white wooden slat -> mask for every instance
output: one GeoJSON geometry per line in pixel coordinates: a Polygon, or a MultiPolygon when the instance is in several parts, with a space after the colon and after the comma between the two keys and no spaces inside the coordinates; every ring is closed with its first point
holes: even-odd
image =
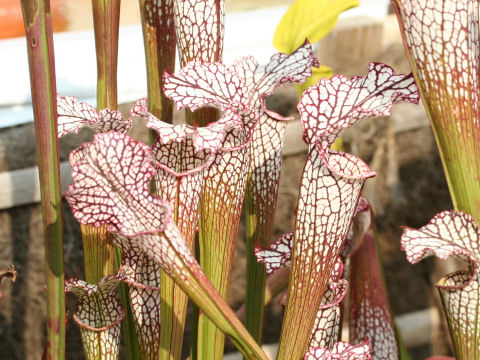
{"type": "MultiPolygon", "coordinates": [[[[0,173],[0,208],[1,210],[10,208],[16,206],[36,203],[40,202],[40,190],[38,174],[38,169],[36,166],[28,168],[0,173]]],[[[68,162],[64,162],[60,164],[61,176],[62,193],[64,193],[69,184],[72,182],[71,175],[70,166],[68,162]]]]}

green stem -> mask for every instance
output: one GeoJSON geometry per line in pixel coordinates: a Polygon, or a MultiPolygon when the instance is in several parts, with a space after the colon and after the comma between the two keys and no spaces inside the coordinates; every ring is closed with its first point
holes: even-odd
{"type": "Polygon", "coordinates": [[[49,0],[21,0],[26,33],[35,127],[42,207],[44,239],[46,264],[47,322],[47,342],[45,354],[47,359],[65,359],[65,310],[62,213],[57,132],[55,71],[53,45],[52,27],[49,0]]]}
{"type": "Polygon", "coordinates": [[[99,110],[107,107],[113,109],[117,109],[117,74],[118,52],[119,19],[120,11],[120,0],[92,0],[94,26],[97,62],[97,109],[99,110]]]}
{"type": "MultiPolygon", "coordinates": [[[[198,307],[201,309],[202,314],[215,322],[216,326],[229,337],[243,355],[248,359],[268,360],[268,358],[261,348],[254,340],[216,289],[203,272],[196,262],[187,264],[184,259],[185,255],[177,252],[169,238],[172,234],[169,229],[169,234],[165,233],[167,239],[175,252],[175,260],[183,270],[182,275],[175,277],[175,281],[198,307]]],[[[204,357],[199,349],[200,359],[214,359],[211,357],[204,357]]]]}
{"type": "Polygon", "coordinates": [[[265,306],[265,293],[266,277],[265,266],[257,261],[254,251],[256,241],[260,239],[267,240],[266,235],[270,235],[265,227],[259,228],[259,218],[252,206],[253,202],[251,192],[247,191],[247,195],[245,201],[246,221],[247,269],[247,278],[245,308],[245,323],[246,327],[258,343],[262,344],[264,310],[265,306]]]}
{"type": "Polygon", "coordinates": [[[83,246],[85,279],[89,284],[96,284],[102,277],[116,273],[115,272],[115,267],[114,248],[112,242],[112,235],[103,227],[95,228],[88,225],[81,225],[82,242],[83,246]]]}
{"type": "MultiPolygon", "coordinates": [[[[198,351],[197,347],[198,341],[198,322],[200,311],[197,305],[193,303],[192,320],[192,329],[191,333],[192,333],[191,339],[190,358],[192,360],[198,360],[198,351]]],[[[199,237],[197,232],[195,237],[195,241],[194,248],[195,259],[199,262],[200,258],[200,252],[199,237]]]]}
{"type": "MultiPolygon", "coordinates": [[[[130,300],[129,292],[127,284],[122,283],[119,285],[120,291],[120,298],[126,313],[125,317],[122,324],[125,344],[125,348],[127,359],[139,359],[139,348],[136,334],[135,330],[135,326],[134,319],[131,307],[130,300]]],[[[120,267],[122,260],[122,256],[121,252],[119,248],[115,248],[115,264],[116,268],[120,267]]]]}
{"type": "MultiPolygon", "coordinates": [[[[227,299],[230,285],[231,274],[243,200],[245,193],[246,165],[247,149],[243,149],[230,153],[222,153],[209,170],[204,186],[200,206],[200,212],[201,220],[199,226],[200,262],[203,270],[224,300],[227,299]],[[220,178],[215,174],[223,174],[220,178]]],[[[200,359],[223,359],[224,335],[211,320],[201,313],[199,317],[198,326],[197,350],[200,359]]]]}

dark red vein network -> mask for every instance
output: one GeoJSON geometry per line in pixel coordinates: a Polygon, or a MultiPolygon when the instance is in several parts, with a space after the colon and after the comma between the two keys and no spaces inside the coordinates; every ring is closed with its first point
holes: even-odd
{"type": "Polygon", "coordinates": [[[305,91],[298,106],[304,128],[304,140],[310,145],[309,154],[302,177],[295,226],[295,235],[290,292],[282,333],[280,352],[281,356],[287,356],[308,346],[305,341],[306,329],[313,327],[317,309],[328,284],[328,277],[341,250],[351,224],[365,179],[374,175],[369,169],[367,165],[355,156],[330,150],[330,146],[345,129],[364,117],[388,114],[393,104],[402,101],[418,102],[419,95],[412,76],[396,75],[390,67],[382,64],[372,63],[369,71],[364,78],[357,77],[350,80],[343,76],[336,76],[330,79],[322,79],[314,86],[305,91]],[[305,331],[297,331],[303,327],[305,331]],[[289,339],[287,344],[284,339],[289,339]]]}
{"type": "Polygon", "coordinates": [[[478,225],[471,215],[462,212],[450,211],[445,211],[438,214],[426,225],[419,229],[405,228],[401,240],[401,246],[406,252],[408,260],[412,263],[416,263],[426,257],[433,255],[443,259],[453,256],[461,257],[468,265],[468,269],[451,273],[439,281],[436,285],[440,292],[449,325],[450,331],[455,346],[457,358],[478,358],[480,354],[480,290],[480,280],[478,272],[480,247],[480,234],[478,225]]]}
{"type": "Polygon", "coordinates": [[[350,257],[353,251],[360,246],[366,233],[369,231],[372,226],[372,219],[373,215],[370,208],[370,204],[366,198],[360,197],[359,201],[356,208],[352,225],[347,236],[345,244],[342,250],[342,256],[346,258],[350,257]]]}
{"type": "Polygon", "coordinates": [[[459,130],[454,136],[462,136],[466,129],[465,125],[473,119],[478,128],[479,110],[478,75],[479,63],[478,50],[480,42],[479,27],[478,1],[462,0],[446,0],[439,3],[420,0],[395,0],[394,3],[399,6],[404,39],[415,64],[415,69],[428,104],[434,113],[435,121],[444,122],[455,120],[459,130]]]}
{"type": "Polygon", "coordinates": [[[407,259],[414,264],[429,256],[434,255],[442,259],[445,259],[453,255],[462,256],[473,264],[476,273],[480,259],[480,238],[479,229],[477,224],[471,215],[461,212],[457,212],[452,210],[439,213],[426,225],[417,230],[412,228],[406,227],[402,235],[401,241],[402,249],[406,251],[407,259]]]}
{"type": "Polygon", "coordinates": [[[161,266],[153,260],[132,240],[118,234],[114,239],[115,245],[119,247],[122,253],[122,266],[130,270],[129,276],[124,280],[128,285],[130,301],[140,353],[147,358],[158,355],[161,326],[161,310],[160,275],[161,266]]]}
{"type": "Polygon", "coordinates": [[[309,349],[304,358],[304,360],[370,360],[371,358],[368,340],[357,345],[352,345],[348,343],[344,342],[338,342],[333,345],[332,349],[320,348],[315,348],[309,349]]]}
{"type": "MultiPolygon", "coordinates": [[[[348,281],[340,279],[343,273],[344,266],[339,256],[331,272],[328,287],[323,296],[316,316],[315,321],[310,338],[309,348],[318,347],[330,348],[338,338],[340,332],[341,310],[340,303],[346,295],[348,285],[348,281]]],[[[265,264],[266,271],[270,274],[283,267],[290,267],[293,243],[293,233],[288,233],[283,235],[268,248],[256,247],[255,251],[258,261],[265,264]]],[[[280,301],[284,305],[286,305],[287,292],[285,293],[280,301]]]]}
{"type": "Polygon", "coordinates": [[[399,350],[396,337],[393,320],[389,307],[388,298],[383,280],[382,270],[377,255],[377,251],[374,237],[370,232],[363,236],[360,244],[353,253],[350,258],[351,262],[350,281],[351,286],[350,291],[350,322],[349,341],[352,343],[357,343],[369,338],[370,343],[372,358],[376,360],[392,360],[399,359],[399,350]]]}
{"type": "Polygon", "coordinates": [[[75,216],[81,223],[94,226],[106,225],[110,231],[135,241],[139,248],[150,256],[171,276],[181,276],[184,270],[177,260],[179,255],[186,264],[197,264],[176,225],[171,221],[172,213],[171,205],[166,201],[151,194],[149,190],[150,180],[157,170],[151,165],[151,149],[146,145],[123,134],[110,132],[110,133],[95,135],[93,142],[84,144],[70,155],[70,160],[74,182],[68,189],[66,197],[75,216]]]}
{"type": "MultiPolygon", "coordinates": [[[[325,166],[317,149],[314,145],[310,151],[302,178],[296,219],[294,255],[292,260],[293,272],[291,278],[293,282],[289,289],[296,295],[289,297],[289,305],[299,313],[309,314],[313,322],[316,314],[313,309],[318,309],[321,297],[327,288],[330,274],[341,251],[345,237],[348,233],[360,193],[365,179],[364,174],[369,174],[368,167],[359,159],[351,155],[334,152],[330,154],[330,161],[335,167],[355,176],[347,179],[333,173],[325,166]],[[302,294],[305,300],[296,305],[295,299],[302,294]],[[309,292],[304,290],[307,283],[309,292]]],[[[291,332],[298,324],[299,318],[294,316],[291,320],[297,325],[291,324],[291,332]]]]}
{"type": "Polygon", "coordinates": [[[287,83],[304,83],[307,78],[311,77],[312,73],[311,67],[318,67],[319,63],[313,52],[312,46],[307,41],[292,54],[288,55],[281,53],[277,53],[272,56],[267,64],[263,65],[259,64],[252,56],[247,56],[235,62],[230,68],[243,78],[249,90],[250,95],[254,102],[257,102],[261,97],[265,97],[272,94],[277,86],[287,83]]]}
{"type": "Polygon", "coordinates": [[[205,127],[198,127],[185,124],[172,125],[164,122],[154,116],[148,112],[146,119],[148,118],[147,127],[153,129],[158,133],[157,146],[163,146],[175,142],[181,143],[185,141],[191,141],[198,156],[203,157],[202,153],[214,154],[223,148],[224,140],[228,133],[237,129],[243,131],[243,126],[241,118],[236,112],[227,110],[219,120],[209,124],[205,127]]]}
{"type": "Polygon", "coordinates": [[[111,232],[118,232],[125,236],[133,236],[147,232],[161,232],[170,220],[171,214],[171,207],[167,202],[150,194],[149,189],[149,182],[155,173],[155,169],[151,164],[151,149],[143,143],[135,141],[122,133],[111,132],[95,135],[93,142],[84,144],[70,155],[70,161],[74,183],[70,185],[66,197],[76,217],[80,222],[94,226],[108,225],[111,232]]]}
{"type": "Polygon", "coordinates": [[[298,106],[304,128],[303,139],[308,144],[318,143],[326,152],[333,143],[346,129],[362,119],[368,117],[389,115],[394,104],[405,101],[419,103],[419,94],[412,75],[397,75],[391,67],[380,63],[370,63],[368,74],[364,77],[356,77],[349,79],[341,74],[328,79],[321,79],[316,85],[311,87],[304,92],[298,106]]]}
{"type": "Polygon", "coordinates": [[[174,2],[174,11],[175,25],[181,66],[192,60],[199,60],[205,62],[221,61],[223,50],[223,46],[225,7],[224,0],[179,0],[174,2]]]}
{"type": "Polygon", "coordinates": [[[169,97],[176,103],[177,109],[181,109],[187,107],[194,111],[205,106],[214,106],[224,110],[229,107],[240,110],[244,110],[249,106],[250,100],[245,81],[236,73],[228,68],[223,63],[204,63],[200,61],[191,61],[184,66],[180,71],[174,74],[165,73],[164,78],[164,89],[165,95],[169,97]]]}
{"type": "Polygon", "coordinates": [[[77,98],[69,96],[63,97],[57,96],[58,131],[59,138],[68,133],[76,134],[82,128],[86,126],[91,127],[98,132],[116,131],[126,133],[132,125],[132,118],[124,119],[121,111],[104,108],[98,114],[94,107],[84,102],[79,102],[77,98]]]}
{"type": "Polygon", "coordinates": [[[267,248],[263,248],[257,245],[255,248],[255,254],[257,258],[257,261],[264,263],[267,274],[271,274],[280,268],[286,266],[290,266],[291,257],[291,253],[293,245],[294,236],[292,232],[284,234],[267,248]]]}
{"type": "Polygon", "coordinates": [[[344,265],[340,257],[338,257],[331,274],[328,287],[322,298],[318,312],[317,312],[308,347],[309,349],[321,347],[330,349],[339,338],[341,330],[342,310],[340,303],[346,295],[348,287],[348,283],[345,279],[341,279],[343,272],[344,265]]]}
{"type": "Polygon", "coordinates": [[[103,278],[95,285],[88,284],[84,281],[73,278],[67,281],[65,285],[65,291],[75,294],[77,298],[77,306],[73,317],[75,321],[79,326],[87,359],[99,359],[114,360],[118,358],[120,340],[121,322],[125,315],[125,311],[120,301],[116,295],[116,290],[120,282],[125,280],[130,274],[130,269],[123,268],[115,275],[108,276],[103,278]]]}

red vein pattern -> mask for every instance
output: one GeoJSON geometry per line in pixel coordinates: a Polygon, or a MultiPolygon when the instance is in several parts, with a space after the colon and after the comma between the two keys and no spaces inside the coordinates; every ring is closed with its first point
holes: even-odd
{"type": "Polygon", "coordinates": [[[462,136],[465,121],[473,121],[478,127],[479,111],[479,92],[471,89],[478,89],[479,49],[479,24],[478,1],[462,0],[447,0],[437,3],[424,0],[393,0],[399,10],[399,21],[402,27],[403,35],[415,65],[415,70],[433,116],[439,120],[449,122],[452,114],[457,123],[458,129],[456,136],[462,136]]]}
{"type": "Polygon", "coordinates": [[[324,348],[314,348],[309,350],[305,356],[304,360],[370,360],[371,358],[369,349],[369,345],[368,340],[362,343],[357,345],[351,345],[347,343],[343,342],[339,342],[335,343],[331,350],[324,348]]]}
{"type": "Polygon", "coordinates": [[[290,55],[279,53],[274,54],[266,65],[261,65],[251,56],[247,56],[235,62],[231,68],[233,70],[243,78],[248,88],[253,103],[257,103],[260,98],[273,94],[275,88],[282,84],[295,82],[302,83],[312,75],[311,67],[319,67],[318,59],[314,55],[311,45],[306,41],[303,45],[290,55]]]}
{"type": "Polygon", "coordinates": [[[115,245],[119,247],[122,253],[122,267],[126,267],[132,270],[131,275],[124,280],[128,285],[130,300],[140,352],[145,359],[158,358],[161,324],[160,265],[147,256],[137,244],[130,239],[117,234],[114,239],[115,245]]]}
{"type": "Polygon", "coordinates": [[[340,336],[342,315],[341,314],[342,310],[340,303],[346,295],[348,287],[348,281],[342,278],[344,265],[340,257],[338,257],[331,274],[329,281],[328,287],[323,296],[315,320],[308,348],[316,348],[320,347],[329,349],[333,347],[334,343],[339,340],[340,336]]]}
{"type": "Polygon", "coordinates": [[[204,127],[197,127],[186,124],[176,125],[171,125],[160,120],[149,113],[147,116],[148,120],[147,127],[153,129],[158,132],[158,146],[174,142],[181,142],[190,137],[194,147],[194,151],[198,153],[202,152],[211,154],[212,155],[221,149],[228,132],[235,131],[235,128],[242,130],[243,126],[241,118],[238,114],[233,111],[227,110],[219,120],[204,127]]]}
{"type": "Polygon", "coordinates": [[[415,0],[393,0],[405,47],[436,137],[454,203],[456,209],[470,213],[479,221],[480,217],[480,186],[478,180],[480,165],[478,158],[480,151],[480,122],[479,63],[480,44],[478,0],[451,0],[437,1],[415,0]]]}
{"type": "MultiPolygon", "coordinates": [[[[218,143],[206,139],[214,139],[218,134],[213,130],[214,125],[204,128],[200,136],[207,141],[198,142],[198,132],[187,134],[185,125],[171,125],[163,123],[159,120],[150,118],[147,126],[155,128],[160,133],[152,148],[152,152],[158,168],[155,178],[155,187],[158,195],[173,204],[175,221],[189,248],[193,249],[196,232],[198,228],[200,197],[204,180],[204,173],[212,162],[217,149],[218,143]]],[[[188,298],[184,292],[167,277],[162,277],[164,293],[162,297],[165,303],[162,309],[162,323],[171,323],[171,329],[168,334],[171,351],[179,353],[170,356],[180,357],[181,347],[177,346],[183,342],[183,335],[185,324],[188,298]],[[172,347],[176,347],[175,351],[172,347]]]]}
{"type": "Polygon", "coordinates": [[[175,260],[175,251],[185,256],[186,261],[195,261],[179,232],[171,221],[172,213],[171,205],[167,201],[152,195],[149,190],[149,182],[156,172],[155,168],[151,164],[151,149],[146,145],[120,133],[111,132],[95,135],[93,142],[84,144],[78,149],[71,153],[70,158],[74,183],[69,186],[66,197],[76,218],[82,223],[97,226],[107,225],[110,231],[126,237],[134,237],[139,247],[145,251],[145,247],[152,247],[158,250],[155,256],[159,263],[172,276],[182,275],[182,269],[175,260]],[[164,243],[158,240],[158,233],[163,233],[167,231],[169,225],[172,236],[164,243]],[[175,243],[175,249],[168,245],[168,241],[175,243]],[[152,242],[158,243],[153,246],[152,242]]]}
{"type": "Polygon", "coordinates": [[[155,178],[156,189],[159,196],[169,201],[173,206],[176,212],[175,216],[177,225],[189,245],[193,246],[194,237],[198,224],[198,207],[203,184],[204,172],[212,162],[213,159],[209,151],[203,150],[196,152],[192,137],[187,137],[181,142],[171,142],[163,145],[158,139],[152,146],[152,152],[158,168],[155,178]]]}
{"type": "Polygon", "coordinates": [[[368,176],[372,176],[368,166],[352,155],[331,151],[329,161],[337,169],[352,176],[344,177],[332,173],[324,163],[316,146],[311,146],[309,155],[302,178],[296,220],[294,250],[290,288],[286,315],[282,332],[282,338],[291,330],[290,343],[294,338],[304,350],[308,340],[307,334],[297,334],[300,326],[306,327],[304,331],[310,333],[316,316],[316,311],[319,307],[322,296],[327,288],[329,277],[324,274],[330,274],[339,255],[345,238],[348,233],[364,180],[368,176]],[[289,317],[289,313],[296,316],[289,317]]]}
{"type": "Polygon", "coordinates": [[[302,176],[295,225],[295,235],[288,303],[283,325],[279,354],[281,358],[293,358],[307,349],[308,335],[312,329],[322,296],[327,288],[329,276],[339,255],[349,231],[363,185],[365,179],[374,175],[365,163],[355,156],[330,150],[330,147],[338,136],[347,128],[363,118],[376,115],[388,115],[393,104],[402,101],[418,102],[419,95],[411,75],[396,75],[390,67],[382,64],[372,63],[365,78],[355,77],[350,80],[343,76],[335,76],[329,79],[322,79],[315,85],[305,91],[297,107],[304,127],[304,140],[310,145],[309,154],[302,176]]]}
{"type": "MultiPolygon", "coordinates": [[[[248,150],[245,146],[240,148],[238,146],[247,142],[247,132],[229,131],[223,143],[223,148],[239,148],[234,151],[222,151],[216,154],[214,161],[205,174],[205,178],[200,209],[200,215],[202,219],[199,225],[200,257],[202,264],[209,264],[213,267],[205,271],[210,279],[224,299],[227,297],[230,284],[231,272],[233,264],[233,260],[246,185],[246,175],[248,167],[248,150]],[[222,269],[221,273],[217,269],[222,269]]],[[[219,344],[223,344],[224,335],[217,331],[214,339],[209,340],[219,344]]],[[[199,314],[202,319],[204,314],[199,314]]],[[[203,341],[199,338],[199,344],[203,341]]]]}
{"type": "Polygon", "coordinates": [[[266,65],[261,65],[252,57],[245,57],[238,61],[231,67],[244,81],[249,92],[251,106],[255,108],[259,116],[249,148],[250,156],[250,163],[247,193],[249,201],[248,205],[257,220],[257,228],[253,236],[262,246],[266,246],[271,242],[274,214],[276,206],[286,124],[285,119],[265,107],[265,97],[271,95],[279,85],[291,82],[303,83],[312,74],[311,67],[319,65],[310,44],[306,43],[290,55],[279,53],[274,54],[266,65]]]}
{"type": "Polygon", "coordinates": [[[110,131],[127,132],[132,125],[132,118],[124,119],[121,111],[104,108],[98,114],[94,107],[84,102],[79,102],[77,98],[69,96],[63,97],[57,96],[58,130],[58,137],[60,138],[68,133],[77,134],[79,130],[85,126],[93,127],[98,132],[106,132],[110,131]]]}
{"type": "Polygon", "coordinates": [[[372,226],[372,219],[373,215],[371,211],[370,204],[366,198],[361,197],[355,211],[353,222],[349,232],[346,239],[344,246],[342,250],[342,256],[345,258],[349,258],[353,252],[362,242],[363,238],[372,226]]]}
{"type": "Polygon", "coordinates": [[[309,144],[317,143],[320,147],[321,155],[327,158],[326,153],[335,140],[348,128],[363,118],[375,116],[388,116],[394,104],[406,101],[418,104],[419,94],[412,75],[397,75],[391,67],[380,63],[370,63],[368,74],[364,77],[356,77],[349,79],[341,74],[328,79],[322,79],[315,85],[305,91],[298,106],[304,128],[303,139],[309,144]]]}
{"type": "MultiPolygon", "coordinates": [[[[159,265],[192,299],[203,311],[206,316],[213,318],[223,331],[227,332],[247,357],[256,356],[265,360],[265,355],[257,344],[253,341],[234,314],[215,289],[200,267],[172,219],[172,210],[168,202],[150,194],[149,184],[156,171],[152,164],[151,149],[143,143],[134,140],[123,134],[111,132],[96,135],[93,142],[85,144],[70,155],[70,160],[74,182],[69,188],[66,197],[76,218],[82,223],[95,226],[106,225],[111,232],[128,239],[159,265]]],[[[227,135],[226,140],[233,140],[227,135]]]]}
{"type": "Polygon", "coordinates": [[[359,245],[350,257],[351,262],[350,281],[351,288],[350,293],[351,298],[350,305],[350,322],[349,341],[352,343],[357,343],[366,339],[370,340],[371,354],[374,360],[392,360],[399,359],[399,349],[397,343],[393,320],[388,302],[388,297],[383,280],[382,270],[377,255],[376,243],[373,234],[368,233],[363,236],[359,245]]]}
{"type": "Polygon", "coordinates": [[[97,284],[93,285],[89,284],[84,281],[73,278],[67,281],[65,285],[65,292],[70,292],[76,295],[78,300],[77,307],[73,316],[75,322],[79,325],[85,352],[87,360],[117,360],[119,354],[120,332],[121,322],[125,315],[123,307],[115,293],[119,283],[131,275],[131,270],[127,268],[121,268],[117,274],[102,278],[97,284]]]}
{"type": "Polygon", "coordinates": [[[478,273],[478,269],[480,257],[480,236],[479,227],[471,215],[465,213],[453,211],[445,211],[438,214],[426,225],[419,229],[405,228],[401,241],[402,249],[406,251],[407,259],[412,263],[416,263],[426,257],[433,255],[443,259],[453,256],[460,257],[469,265],[469,269],[465,271],[459,271],[448,275],[439,281],[436,285],[440,292],[449,325],[450,333],[453,340],[457,358],[475,359],[480,357],[480,291],[480,279],[478,273]]]}
{"type": "Polygon", "coordinates": [[[290,267],[291,263],[291,255],[293,244],[294,236],[293,232],[284,234],[267,248],[263,248],[257,244],[255,248],[255,253],[258,262],[264,263],[266,272],[267,274],[271,274],[280,268],[285,266],[290,267]]]}
{"type": "Polygon", "coordinates": [[[174,12],[176,33],[181,65],[184,66],[187,62],[195,59],[205,62],[221,61],[223,50],[224,22],[225,11],[224,8],[224,0],[180,0],[174,2],[174,12]]]}
{"type": "Polygon", "coordinates": [[[438,214],[426,225],[418,230],[406,227],[402,235],[401,242],[402,247],[406,252],[408,261],[414,264],[418,262],[426,257],[434,255],[441,259],[445,259],[451,256],[461,256],[472,265],[473,270],[472,277],[476,275],[480,261],[480,238],[479,229],[477,224],[471,215],[460,212],[452,211],[445,211],[438,214]]]}
{"type": "Polygon", "coordinates": [[[121,133],[110,132],[95,135],[93,142],[84,144],[70,154],[69,160],[72,167],[72,176],[75,181],[69,187],[66,197],[74,211],[74,215],[83,222],[97,227],[108,223],[110,232],[119,232],[125,236],[134,236],[149,229],[149,232],[161,232],[170,220],[171,214],[171,208],[168,202],[150,194],[149,189],[149,181],[156,171],[150,164],[151,149],[147,145],[136,141],[121,133]]]}
{"type": "MultiPolygon", "coordinates": [[[[323,296],[318,310],[310,339],[309,348],[318,347],[330,348],[338,339],[340,332],[341,310],[340,303],[345,296],[347,289],[349,283],[345,280],[341,279],[344,265],[339,256],[331,272],[328,287],[323,296]]],[[[265,264],[266,271],[270,274],[283,267],[290,267],[292,250],[294,237],[293,233],[288,233],[283,235],[268,248],[263,248],[257,247],[255,253],[259,261],[265,264]]],[[[282,297],[280,301],[282,305],[286,305],[286,299],[287,292],[282,297]]]]}
{"type": "Polygon", "coordinates": [[[480,321],[479,317],[480,311],[480,278],[478,274],[472,279],[470,271],[458,271],[443,278],[436,284],[439,290],[449,325],[450,334],[454,344],[456,359],[476,359],[480,358],[480,321]]]}
{"type": "Polygon", "coordinates": [[[171,98],[175,101],[178,110],[187,107],[194,111],[205,106],[214,106],[223,110],[230,108],[246,111],[250,102],[249,94],[247,86],[244,80],[232,69],[221,63],[204,63],[200,61],[191,61],[182,68],[178,73],[172,74],[165,73],[164,78],[164,89],[165,95],[171,98]]]}

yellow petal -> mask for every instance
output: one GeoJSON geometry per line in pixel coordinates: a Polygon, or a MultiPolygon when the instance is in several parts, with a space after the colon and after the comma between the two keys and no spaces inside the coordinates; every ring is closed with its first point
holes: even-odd
{"type": "Polygon", "coordinates": [[[328,33],[335,24],[340,13],[351,8],[359,5],[358,0],[296,0],[288,10],[281,20],[275,32],[273,43],[275,48],[283,53],[290,54],[305,42],[306,38],[312,43],[318,41],[328,33]]]}

